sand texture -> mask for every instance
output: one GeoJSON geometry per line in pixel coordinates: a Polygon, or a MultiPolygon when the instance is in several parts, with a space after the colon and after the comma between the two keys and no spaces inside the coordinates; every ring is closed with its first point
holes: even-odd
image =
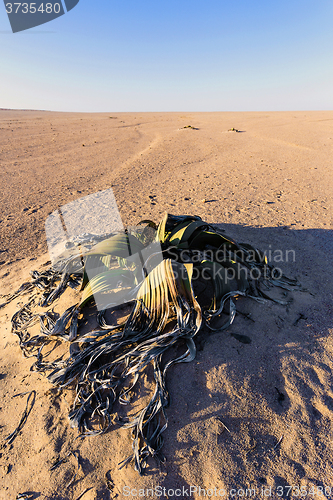
{"type": "MultiPolygon", "coordinates": [[[[118,464],[132,453],[130,431],[116,426],[104,435],[77,440],[77,430],[70,428],[67,416],[73,396],[70,387],[59,394],[44,376],[29,370],[34,360],[23,358],[16,336],[11,333],[10,317],[30,296],[21,296],[0,310],[0,500],[13,500],[25,492],[28,498],[76,500],[142,498],[181,498],[204,498],[203,490],[213,498],[244,498],[248,488],[247,498],[288,498],[301,492],[306,499],[333,498],[333,309],[332,305],[333,211],[333,112],[173,113],[116,113],[85,114],[0,110],[0,235],[0,294],[13,292],[27,279],[30,270],[43,268],[49,259],[44,228],[46,217],[60,206],[84,196],[112,187],[125,226],[134,225],[142,219],[160,220],[164,213],[198,215],[209,222],[220,225],[236,240],[253,244],[268,253],[272,263],[281,267],[288,276],[297,278],[309,292],[293,292],[293,304],[288,309],[275,303],[259,304],[240,297],[236,306],[253,320],[239,314],[229,329],[219,333],[201,335],[196,358],[192,363],[175,365],[167,378],[171,399],[164,447],[167,463],[160,469],[151,459],[146,475],[140,477],[130,464],[119,471],[118,464]],[[6,438],[18,424],[26,405],[27,395],[19,395],[35,389],[35,400],[26,422],[11,445],[3,446],[6,438]],[[52,471],[52,465],[71,451],[76,452],[52,471]],[[248,344],[237,340],[237,335],[248,336],[248,344]]],[[[76,291],[67,291],[55,306],[61,312],[77,300],[76,291]]],[[[148,374],[146,381],[147,390],[151,384],[148,374]]]]}

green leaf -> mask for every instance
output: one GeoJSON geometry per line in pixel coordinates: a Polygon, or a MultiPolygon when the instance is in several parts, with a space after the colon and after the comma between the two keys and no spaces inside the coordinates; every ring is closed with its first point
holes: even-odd
{"type": "Polygon", "coordinates": [[[114,255],[114,256],[126,258],[143,250],[144,246],[138,239],[133,236],[129,234],[124,233],[120,233],[100,242],[93,247],[86,255],[114,255]]]}
{"type": "Polygon", "coordinates": [[[125,278],[128,282],[129,287],[134,285],[134,275],[131,271],[120,269],[113,269],[108,271],[101,273],[95,276],[89,281],[85,287],[81,298],[80,307],[84,306],[92,299],[104,292],[111,292],[112,290],[116,290],[116,287],[111,287],[110,283],[114,283],[117,278],[120,280],[125,278]]]}
{"type": "Polygon", "coordinates": [[[186,221],[178,225],[177,225],[175,229],[171,232],[166,240],[166,242],[171,244],[177,246],[182,249],[189,249],[189,242],[194,233],[203,227],[207,227],[207,224],[201,221],[193,221],[189,223],[186,221]]]}

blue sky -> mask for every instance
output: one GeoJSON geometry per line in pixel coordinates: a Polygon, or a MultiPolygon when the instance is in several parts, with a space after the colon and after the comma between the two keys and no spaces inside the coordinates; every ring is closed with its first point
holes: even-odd
{"type": "Polygon", "coordinates": [[[274,2],[270,0],[209,0],[203,1],[191,0],[146,1],[122,0],[80,0],[78,5],[63,16],[39,27],[15,34],[11,33],[4,5],[0,4],[0,107],[68,111],[254,111],[283,110],[333,110],[333,2],[329,0],[282,0],[274,2]]]}

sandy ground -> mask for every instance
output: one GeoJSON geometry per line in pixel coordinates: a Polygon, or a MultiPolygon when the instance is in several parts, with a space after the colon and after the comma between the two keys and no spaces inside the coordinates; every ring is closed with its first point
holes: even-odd
{"type": "MultiPolygon", "coordinates": [[[[239,300],[239,309],[252,314],[253,322],[239,315],[229,330],[204,337],[194,362],[173,367],[168,378],[171,401],[164,450],[168,462],[161,471],[152,461],[145,477],[140,477],[130,465],[120,470],[117,465],[131,453],[131,439],[128,430],[115,428],[105,435],[75,441],[78,432],[69,427],[67,415],[71,398],[70,389],[58,396],[46,379],[29,370],[33,360],[23,358],[16,338],[10,331],[10,318],[25,297],[16,300],[0,310],[0,444],[15,429],[24,410],[27,396],[14,396],[36,389],[36,400],[26,423],[12,444],[0,449],[0,499],[13,500],[21,493],[30,493],[26,498],[55,499],[93,499],[158,498],[204,498],[204,492],[214,498],[288,498],[292,495],[308,499],[333,498],[333,324],[332,320],[333,194],[333,112],[72,114],[30,111],[0,110],[1,235],[0,248],[1,293],[13,292],[26,278],[30,270],[41,267],[48,259],[44,226],[47,216],[59,206],[92,193],[112,187],[125,227],[146,218],[159,221],[165,211],[175,214],[195,214],[210,222],[219,224],[237,240],[251,243],[270,253],[273,264],[276,248],[284,258],[278,264],[289,276],[298,278],[309,293],[295,292],[293,305],[288,309],[275,304],[260,305],[247,300],[239,300]],[[81,467],[75,481],[67,487],[78,465],[73,456],[52,472],[49,467],[71,449],[77,450],[81,467]],[[250,344],[240,343],[232,334],[248,335],[250,344]]],[[[73,292],[63,296],[58,306],[63,309],[73,302],[73,292]]]]}

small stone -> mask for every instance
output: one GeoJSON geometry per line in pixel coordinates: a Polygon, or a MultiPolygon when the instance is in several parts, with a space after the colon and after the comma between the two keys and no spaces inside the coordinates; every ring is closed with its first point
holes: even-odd
{"type": "Polygon", "coordinates": [[[202,203],[206,203],[208,201],[206,199],[202,199],[202,203]]]}

